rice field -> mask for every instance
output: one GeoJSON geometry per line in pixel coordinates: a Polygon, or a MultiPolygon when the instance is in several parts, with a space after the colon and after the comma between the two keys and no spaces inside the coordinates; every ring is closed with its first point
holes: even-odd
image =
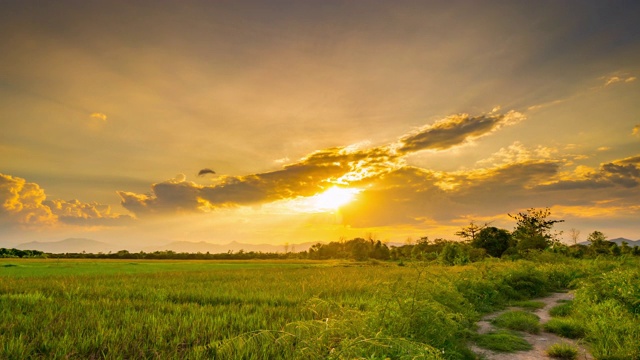
{"type": "MultiPolygon", "coordinates": [[[[443,266],[418,262],[403,266],[384,262],[362,263],[321,261],[147,261],[27,259],[0,259],[0,359],[278,359],[386,359],[475,359],[468,347],[476,322],[483,313],[502,308],[515,301],[526,300],[553,291],[577,286],[590,291],[602,290],[602,301],[589,299],[616,313],[627,327],[637,324],[638,317],[630,307],[613,308],[602,286],[621,284],[609,278],[601,279],[593,274],[607,274],[613,269],[626,272],[623,283],[637,281],[638,263],[581,260],[551,261],[486,261],[464,266],[443,266]]],[[[579,295],[572,314],[587,321],[596,314],[581,314],[578,305],[588,301],[579,295]]],[[[599,317],[589,329],[602,332],[599,317]]],[[[620,292],[626,299],[635,295],[620,292]]],[[[635,357],[640,353],[624,350],[635,357]]]]}

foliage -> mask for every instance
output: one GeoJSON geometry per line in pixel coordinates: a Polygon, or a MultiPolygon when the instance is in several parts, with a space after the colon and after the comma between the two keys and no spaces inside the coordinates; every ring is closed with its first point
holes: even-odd
{"type": "Polygon", "coordinates": [[[471,245],[476,248],[481,248],[485,249],[488,255],[495,257],[501,257],[502,255],[509,247],[513,246],[511,235],[507,230],[494,227],[486,227],[479,231],[478,235],[471,241],[471,245]]]}
{"type": "Polygon", "coordinates": [[[540,209],[530,208],[524,212],[520,212],[515,215],[508,215],[516,221],[516,226],[512,234],[516,242],[519,251],[543,250],[549,246],[555,241],[557,241],[557,234],[552,232],[552,229],[555,224],[565,220],[550,220],[546,219],[552,214],[548,208],[540,209]]]}
{"type": "Polygon", "coordinates": [[[451,242],[446,244],[441,252],[438,257],[439,262],[444,265],[465,265],[471,261],[470,256],[470,247],[465,244],[451,242]]]}
{"type": "Polygon", "coordinates": [[[594,276],[582,280],[579,284],[573,304],[570,318],[582,324],[585,330],[585,339],[590,343],[592,354],[599,359],[640,359],[640,348],[637,343],[640,338],[640,267],[637,261],[633,262],[619,262],[613,270],[609,267],[602,267],[596,270],[594,276]]]}
{"type": "Polygon", "coordinates": [[[0,248],[0,258],[45,258],[46,254],[44,252],[36,250],[21,250],[13,248],[9,249],[5,248],[0,248]]]}
{"type": "Polygon", "coordinates": [[[548,282],[548,278],[546,278],[533,267],[525,265],[509,273],[501,282],[505,285],[504,292],[509,294],[511,298],[519,300],[542,296],[549,292],[553,287],[548,282]]]}
{"type": "Polygon", "coordinates": [[[578,349],[574,346],[570,344],[561,342],[554,344],[547,349],[547,353],[550,357],[558,359],[569,360],[573,360],[578,358],[578,349]]]}
{"type": "Polygon", "coordinates": [[[587,239],[590,243],[590,251],[596,254],[610,254],[610,249],[614,244],[606,240],[606,236],[602,232],[598,231],[594,231],[590,233],[587,239]]]}
{"type": "Polygon", "coordinates": [[[309,250],[308,259],[353,259],[359,261],[363,261],[369,259],[388,260],[390,256],[389,248],[379,240],[356,238],[348,241],[338,242],[331,242],[327,244],[318,243],[309,250]]]}
{"type": "Polygon", "coordinates": [[[469,226],[464,227],[459,231],[454,234],[468,241],[472,242],[476,240],[476,238],[480,232],[482,230],[488,226],[488,224],[481,225],[483,226],[476,225],[472,220],[469,225],[469,226]]]}
{"type": "Polygon", "coordinates": [[[509,311],[500,315],[491,321],[494,325],[512,330],[523,331],[534,334],[538,334],[541,328],[538,316],[526,311],[515,310],[517,311],[509,311]]]}

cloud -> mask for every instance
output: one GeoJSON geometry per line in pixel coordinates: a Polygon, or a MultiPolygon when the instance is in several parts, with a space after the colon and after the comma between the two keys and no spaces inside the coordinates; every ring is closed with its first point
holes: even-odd
{"type": "Polygon", "coordinates": [[[217,207],[258,204],[293,198],[313,196],[338,183],[345,181],[344,176],[350,173],[349,182],[360,181],[377,173],[388,171],[386,164],[396,158],[389,149],[377,148],[362,150],[347,148],[331,148],[313,153],[296,163],[284,166],[281,170],[244,176],[222,176],[216,185],[204,186],[188,181],[174,179],[152,185],[152,194],[138,194],[120,191],[123,206],[134,213],[195,212],[206,211],[217,207]]]}
{"type": "Polygon", "coordinates": [[[477,164],[483,166],[491,165],[496,166],[502,164],[519,163],[537,159],[546,159],[551,158],[553,154],[558,153],[557,149],[548,147],[540,146],[532,150],[528,149],[519,141],[515,141],[512,145],[502,148],[487,159],[478,160],[477,164]]]}
{"type": "Polygon", "coordinates": [[[95,112],[90,115],[91,119],[92,118],[98,119],[104,121],[108,120],[107,119],[107,115],[103,113],[95,112]]]}
{"type": "Polygon", "coordinates": [[[493,216],[497,213],[503,213],[509,209],[525,207],[540,202],[530,190],[536,184],[553,178],[558,172],[559,164],[551,161],[526,161],[521,163],[505,164],[490,168],[453,172],[438,172],[407,166],[401,168],[376,179],[375,184],[360,193],[357,202],[349,203],[341,209],[345,225],[357,227],[388,226],[404,224],[427,224],[435,222],[450,222],[465,214],[474,213],[478,216],[493,216]]]}
{"type": "Polygon", "coordinates": [[[636,124],[632,130],[632,135],[636,135],[640,136],[640,124],[637,125],[636,124]]]}
{"type": "Polygon", "coordinates": [[[220,207],[244,205],[254,205],[282,200],[313,196],[336,184],[359,186],[404,167],[403,157],[414,152],[424,150],[443,150],[466,143],[496,131],[502,127],[521,121],[525,116],[513,110],[505,114],[493,113],[473,117],[467,114],[452,115],[416,132],[402,136],[398,142],[380,146],[366,148],[364,143],[353,146],[330,148],[314,152],[294,163],[286,165],[280,170],[243,176],[221,176],[215,185],[204,186],[186,180],[182,177],[154,184],[149,194],[139,194],[123,191],[118,192],[122,200],[121,204],[127,209],[137,214],[152,214],[178,212],[197,212],[208,211],[220,207]]]}
{"type": "Polygon", "coordinates": [[[461,114],[450,116],[435,123],[424,127],[415,133],[401,138],[401,144],[398,151],[402,153],[406,153],[424,150],[445,150],[471,141],[494,132],[504,126],[514,124],[521,121],[525,118],[523,114],[515,111],[511,111],[505,114],[491,113],[474,117],[467,114],[461,114]]]}
{"type": "Polygon", "coordinates": [[[25,179],[4,174],[0,174],[0,201],[2,204],[2,212],[0,212],[0,220],[7,220],[10,222],[27,225],[34,224],[53,224],[57,221],[57,217],[53,213],[50,208],[42,204],[46,197],[43,189],[34,183],[27,183],[25,179]]]}
{"type": "Polygon", "coordinates": [[[570,176],[549,184],[541,185],[541,188],[545,188],[551,190],[593,189],[606,188],[620,186],[628,189],[637,187],[640,183],[640,155],[605,163],[601,163],[598,171],[592,171],[584,172],[580,167],[576,169],[576,172],[573,178],[570,176]]]}
{"type": "Polygon", "coordinates": [[[621,213],[640,212],[640,205],[631,206],[625,205],[614,205],[592,204],[590,205],[557,205],[552,207],[551,211],[561,217],[565,217],[569,216],[581,218],[600,219],[604,217],[617,217],[621,213]]]}
{"type": "Polygon", "coordinates": [[[35,183],[29,183],[25,179],[4,174],[0,174],[0,202],[2,206],[0,214],[0,222],[23,226],[53,226],[61,223],[92,226],[97,225],[121,225],[133,219],[128,215],[113,214],[109,206],[96,203],[83,203],[77,200],[66,201],[62,200],[47,200],[44,189],[35,183]]]}
{"type": "Polygon", "coordinates": [[[636,78],[637,77],[626,74],[625,75],[621,75],[619,76],[615,75],[607,77],[604,78],[605,82],[605,87],[613,84],[621,82],[628,83],[632,82],[636,80],[636,78]]]}

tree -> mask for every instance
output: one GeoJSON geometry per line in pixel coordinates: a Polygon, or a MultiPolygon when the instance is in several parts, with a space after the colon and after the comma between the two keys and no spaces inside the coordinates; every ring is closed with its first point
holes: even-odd
{"type": "Polygon", "coordinates": [[[473,242],[476,238],[480,231],[488,226],[487,222],[482,226],[477,225],[472,221],[471,221],[469,226],[464,227],[459,231],[454,234],[468,241],[473,242]]]}
{"type": "Polygon", "coordinates": [[[605,254],[609,253],[609,249],[612,243],[606,240],[607,238],[602,232],[598,231],[594,231],[590,233],[587,239],[590,243],[590,247],[593,252],[600,254],[605,254]]]}
{"type": "Polygon", "coordinates": [[[580,233],[580,230],[578,230],[574,228],[572,228],[571,230],[570,228],[569,234],[574,245],[576,245],[578,241],[580,233]]]}
{"type": "Polygon", "coordinates": [[[512,234],[517,243],[517,248],[522,251],[537,250],[542,250],[549,246],[554,242],[558,241],[557,237],[558,233],[553,233],[552,229],[555,224],[565,220],[550,220],[546,219],[551,215],[549,208],[541,209],[530,208],[524,212],[520,212],[515,215],[507,214],[512,218],[516,220],[516,226],[512,234]]]}
{"type": "Polygon", "coordinates": [[[470,262],[469,249],[469,245],[465,244],[457,243],[453,242],[449,242],[444,245],[442,250],[438,256],[438,260],[441,264],[446,265],[462,265],[466,264],[470,262]]]}
{"type": "Polygon", "coordinates": [[[513,241],[511,235],[508,230],[496,228],[497,227],[485,227],[480,231],[475,239],[470,244],[475,248],[481,248],[486,250],[487,254],[493,257],[501,257],[506,250],[513,245],[513,241]]]}

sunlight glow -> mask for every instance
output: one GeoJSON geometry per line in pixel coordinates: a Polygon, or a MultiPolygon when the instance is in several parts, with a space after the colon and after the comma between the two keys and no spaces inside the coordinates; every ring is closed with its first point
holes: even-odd
{"type": "Polygon", "coordinates": [[[362,190],[353,188],[343,188],[334,186],[322,193],[314,196],[310,199],[312,202],[312,206],[318,210],[335,210],[344,205],[354,200],[355,196],[362,190]]]}

